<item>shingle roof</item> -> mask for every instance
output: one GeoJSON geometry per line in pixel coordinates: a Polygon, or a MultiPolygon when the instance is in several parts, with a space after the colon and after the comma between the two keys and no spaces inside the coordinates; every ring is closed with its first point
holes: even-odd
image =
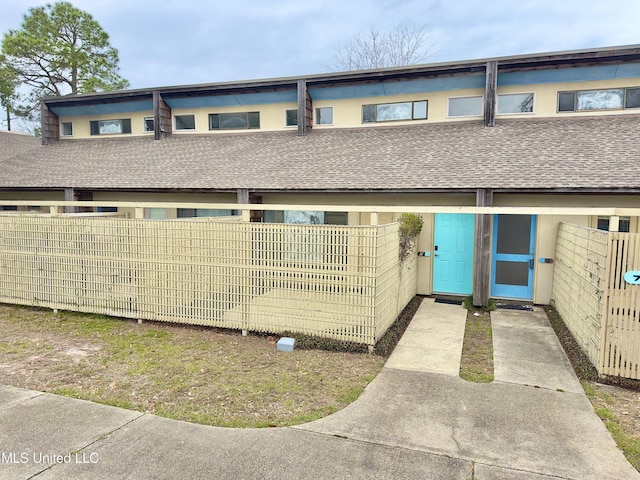
{"type": "Polygon", "coordinates": [[[7,131],[0,131],[0,163],[3,159],[7,159],[14,156],[35,148],[41,144],[40,140],[35,137],[23,133],[7,131]]]}
{"type": "Polygon", "coordinates": [[[0,188],[153,189],[227,189],[246,188],[260,190],[406,190],[494,188],[499,189],[640,189],[640,146],[638,139],[640,115],[612,115],[574,118],[500,120],[495,127],[487,128],[477,121],[348,129],[317,129],[302,138],[293,132],[274,132],[186,135],[175,134],[165,140],[155,141],[149,137],[73,140],[64,140],[0,161],[0,188]]]}

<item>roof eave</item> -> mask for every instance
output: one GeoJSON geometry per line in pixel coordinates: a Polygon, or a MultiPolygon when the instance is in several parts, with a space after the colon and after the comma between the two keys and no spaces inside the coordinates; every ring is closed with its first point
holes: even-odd
{"type": "Polygon", "coordinates": [[[629,45],[592,49],[588,49],[543,53],[517,55],[396,67],[285,77],[188,85],[170,86],[114,91],[45,98],[44,103],[51,106],[57,105],[89,103],[96,101],[128,101],[134,99],[151,97],[155,91],[168,96],[175,95],[217,93],[245,90],[284,89],[295,88],[299,80],[305,80],[309,86],[320,86],[341,83],[388,80],[399,78],[410,78],[416,76],[458,75],[482,72],[489,61],[497,61],[500,71],[539,68],[547,68],[577,64],[588,64],[640,60],[640,45],[629,45]]]}

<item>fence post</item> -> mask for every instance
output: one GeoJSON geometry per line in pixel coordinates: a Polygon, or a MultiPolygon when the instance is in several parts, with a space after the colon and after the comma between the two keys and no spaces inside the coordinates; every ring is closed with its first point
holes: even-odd
{"type": "Polygon", "coordinates": [[[242,335],[247,337],[250,317],[250,302],[252,298],[251,292],[252,288],[251,272],[250,268],[252,255],[251,248],[252,244],[251,239],[250,220],[250,209],[241,209],[242,229],[242,246],[241,253],[242,257],[243,273],[241,281],[241,292],[240,296],[242,303],[242,335]]]}

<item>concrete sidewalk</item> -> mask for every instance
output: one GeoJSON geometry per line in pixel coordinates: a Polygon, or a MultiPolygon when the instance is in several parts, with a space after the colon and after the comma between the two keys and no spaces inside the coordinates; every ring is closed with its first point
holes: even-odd
{"type": "Polygon", "coordinates": [[[459,367],[465,311],[459,306],[436,304],[426,298],[409,328],[383,370],[353,405],[325,419],[291,428],[233,430],[196,425],[62,397],[0,386],[0,479],[175,479],[208,479],[316,478],[500,480],[582,479],[640,479],[640,475],[625,460],[587,400],[575,378],[542,312],[499,312],[493,315],[496,380],[491,384],[475,384],[459,379],[455,365],[459,367]]]}
{"type": "MultiPolygon", "coordinates": [[[[404,368],[394,352],[381,373],[356,403],[329,417],[297,428],[385,445],[411,449],[468,461],[473,465],[474,479],[639,479],[640,475],[630,466],[591,407],[543,311],[508,311],[491,312],[494,338],[495,381],[490,384],[477,384],[464,381],[450,369],[442,368],[439,373],[417,373],[415,365],[409,364],[404,368]]],[[[443,334],[434,336],[432,345],[425,341],[423,354],[417,356],[426,364],[438,364],[442,356],[440,350],[448,348],[461,355],[462,343],[443,334]]],[[[428,310],[437,309],[439,319],[432,324],[446,325],[446,318],[455,326],[467,312],[458,306],[431,303],[432,299],[425,299],[416,318],[429,317],[428,310]]]]}

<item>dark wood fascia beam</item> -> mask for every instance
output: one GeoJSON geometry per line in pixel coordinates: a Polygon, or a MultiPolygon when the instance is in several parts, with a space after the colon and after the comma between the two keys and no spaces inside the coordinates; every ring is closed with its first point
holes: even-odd
{"type": "Polygon", "coordinates": [[[605,55],[601,53],[595,54],[559,55],[546,56],[524,59],[500,59],[499,71],[522,71],[542,69],[553,69],[576,66],[591,66],[605,64],[614,64],[624,62],[636,62],[640,61],[640,49],[631,51],[617,52],[614,54],[609,53],[605,55]]]}
{"type": "Polygon", "coordinates": [[[126,103],[126,102],[146,100],[153,96],[153,92],[128,92],[124,91],[115,93],[109,92],[99,94],[83,96],[71,96],[53,97],[42,100],[47,106],[52,107],[84,106],[126,103]]]}
{"type": "Polygon", "coordinates": [[[60,128],[59,117],[52,111],[51,111],[43,100],[41,103],[41,145],[47,145],[53,143],[59,140],[60,136],[60,128]]]}
{"type": "Polygon", "coordinates": [[[485,93],[484,116],[484,123],[486,127],[494,127],[495,125],[497,102],[497,85],[498,61],[489,61],[486,65],[486,82],[485,93]]]}
{"type": "Polygon", "coordinates": [[[153,91],[153,107],[154,129],[154,140],[160,140],[165,138],[172,134],[172,117],[171,108],[167,105],[159,91],[153,91]]]}
{"type": "Polygon", "coordinates": [[[240,204],[248,204],[249,202],[249,190],[245,188],[240,188],[236,190],[237,198],[237,203],[240,204]]]}
{"type": "Polygon", "coordinates": [[[297,86],[297,80],[286,79],[280,83],[275,82],[271,83],[253,82],[248,82],[241,84],[236,83],[205,86],[186,87],[175,87],[157,88],[165,98],[182,98],[208,96],[241,94],[288,91],[295,90],[297,86]]]}
{"type": "Polygon", "coordinates": [[[457,62],[450,62],[384,69],[309,75],[302,77],[288,77],[258,80],[191,85],[165,86],[152,89],[142,89],[46,98],[45,103],[52,106],[79,105],[126,101],[148,98],[157,90],[166,98],[173,97],[241,93],[252,91],[270,91],[295,89],[298,81],[303,78],[309,87],[319,87],[340,84],[359,84],[389,80],[412,79],[422,77],[442,77],[475,74],[482,72],[488,62],[499,62],[500,71],[510,71],[561,68],[569,66],[585,66],[599,64],[640,61],[640,46],[606,48],[593,50],[561,52],[535,55],[521,55],[457,62]]]}
{"type": "MultiPolygon", "coordinates": [[[[491,266],[491,214],[478,214],[475,218],[474,264],[473,287],[472,301],[474,306],[488,306],[490,294],[491,266]]],[[[476,193],[476,206],[480,207],[493,206],[493,190],[489,189],[478,189],[476,193]]]]}
{"type": "MultiPolygon", "coordinates": [[[[251,193],[249,189],[245,188],[239,188],[236,190],[237,202],[239,204],[262,204],[262,197],[258,195],[251,193]]],[[[263,212],[260,210],[250,210],[248,218],[243,216],[244,219],[253,222],[262,222],[263,216],[263,212]]]]}
{"type": "MultiPolygon", "coordinates": [[[[76,193],[74,188],[65,188],[64,191],[65,201],[73,201],[77,200],[77,198],[76,193]]],[[[65,206],[65,213],[75,213],[76,211],[76,207],[72,206],[65,206]]]]}
{"type": "Polygon", "coordinates": [[[299,79],[297,85],[297,113],[298,135],[303,136],[307,134],[312,127],[312,100],[308,90],[306,82],[304,79],[299,79]]]}

